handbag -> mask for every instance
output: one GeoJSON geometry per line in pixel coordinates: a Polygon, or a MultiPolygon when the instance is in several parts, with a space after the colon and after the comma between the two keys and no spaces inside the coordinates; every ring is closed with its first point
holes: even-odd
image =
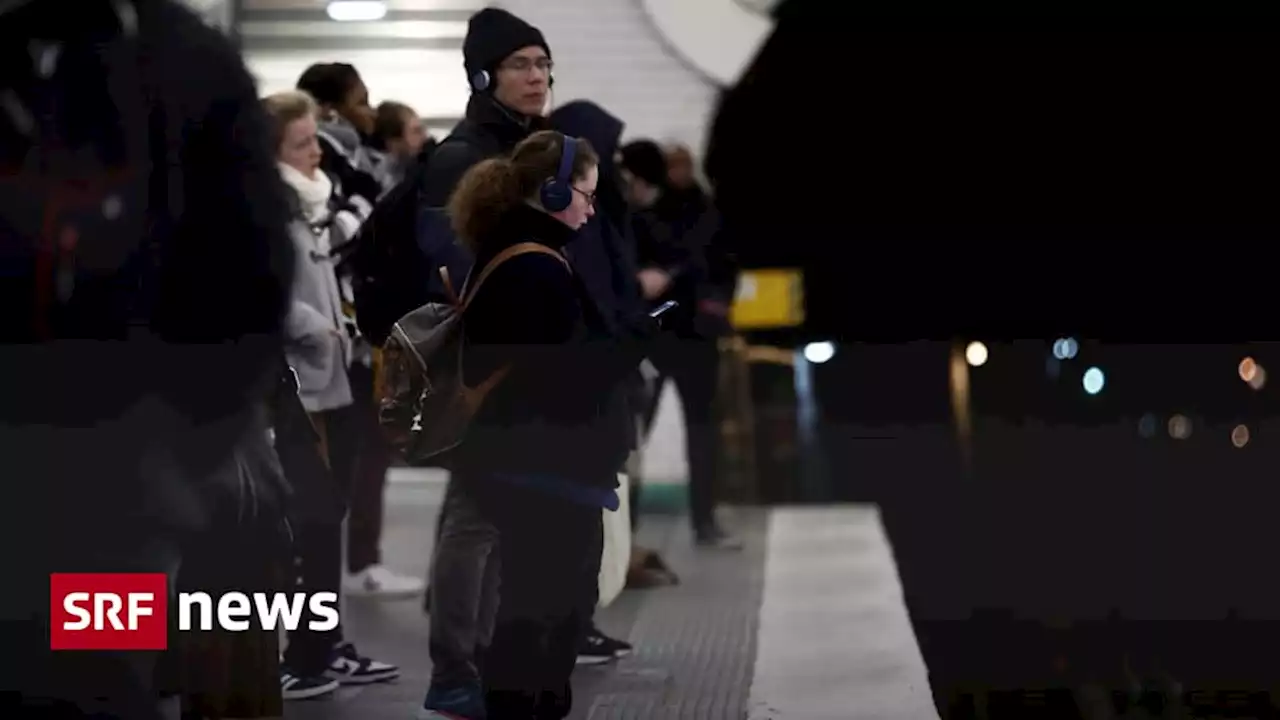
{"type": "Polygon", "coordinates": [[[620,595],[625,586],[631,561],[632,545],[629,500],[629,477],[625,474],[619,472],[617,491],[620,503],[618,511],[603,510],[603,547],[599,577],[599,608],[607,607],[620,595]]]}

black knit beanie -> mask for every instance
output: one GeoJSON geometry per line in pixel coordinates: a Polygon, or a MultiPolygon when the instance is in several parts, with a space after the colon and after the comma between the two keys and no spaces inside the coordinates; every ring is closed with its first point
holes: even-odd
{"type": "Polygon", "coordinates": [[[493,73],[501,62],[511,54],[525,47],[540,46],[550,58],[551,51],[541,31],[508,11],[497,8],[485,8],[474,14],[469,20],[468,31],[463,44],[464,65],[469,82],[478,73],[482,71],[493,73]]]}

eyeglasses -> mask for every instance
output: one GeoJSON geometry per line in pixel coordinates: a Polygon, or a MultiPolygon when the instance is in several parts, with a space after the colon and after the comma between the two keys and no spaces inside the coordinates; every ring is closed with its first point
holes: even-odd
{"type": "Polygon", "coordinates": [[[503,62],[499,67],[503,69],[526,73],[535,68],[545,73],[550,73],[553,69],[554,64],[550,58],[542,57],[534,59],[525,57],[516,57],[503,62]]]}
{"type": "Polygon", "coordinates": [[[596,192],[588,192],[576,187],[570,186],[572,190],[583,197],[589,205],[594,205],[596,198],[596,192]]]}

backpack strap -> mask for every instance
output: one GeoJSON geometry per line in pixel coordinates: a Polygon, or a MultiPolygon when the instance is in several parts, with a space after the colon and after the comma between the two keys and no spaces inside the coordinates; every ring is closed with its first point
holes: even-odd
{"type": "Polygon", "coordinates": [[[539,253],[553,256],[563,264],[567,271],[573,272],[566,258],[560,253],[542,244],[533,242],[522,242],[511,246],[500,252],[482,268],[473,286],[470,274],[464,283],[461,293],[455,291],[447,266],[441,266],[438,270],[451,303],[460,311],[465,310],[483,283],[498,266],[517,256],[530,253],[539,253]]]}
{"type": "MultiPolygon", "coordinates": [[[[499,253],[482,268],[473,286],[469,281],[464,284],[462,298],[457,304],[458,312],[463,312],[492,272],[500,265],[517,256],[532,253],[539,253],[553,256],[562,263],[567,271],[573,273],[566,258],[560,253],[542,244],[533,242],[521,242],[507,248],[499,253]]],[[[460,394],[469,414],[474,414],[484,398],[512,370],[509,364],[500,368],[474,388],[469,388],[463,383],[459,383],[460,394]]],[[[458,367],[462,367],[463,352],[466,341],[458,343],[458,367]]],[[[448,284],[447,270],[442,267],[442,275],[448,284]]]]}

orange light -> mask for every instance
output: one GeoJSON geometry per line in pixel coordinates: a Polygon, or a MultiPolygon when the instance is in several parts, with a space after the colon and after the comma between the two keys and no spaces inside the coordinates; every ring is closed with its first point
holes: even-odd
{"type": "Polygon", "coordinates": [[[1259,391],[1265,387],[1267,380],[1267,373],[1264,367],[1258,365],[1252,377],[1247,382],[1252,389],[1259,391]]]}
{"type": "Polygon", "coordinates": [[[1241,379],[1247,383],[1252,383],[1257,373],[1258,369],[1256,361],[1250,357],[1245,357],[1240,363],[1238,367],[1238,372],[1241,379]]]}

